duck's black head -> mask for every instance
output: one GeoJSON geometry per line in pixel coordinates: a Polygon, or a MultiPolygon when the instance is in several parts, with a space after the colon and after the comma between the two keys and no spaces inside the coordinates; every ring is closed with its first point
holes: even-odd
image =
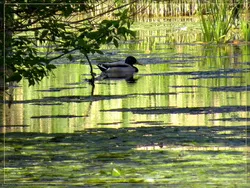
{"type": "Polygon", "coordinates": [[[128,56],[125,61],[125,63],[131,65],[138,64],[138,62],[135,57],[131,56],[128,56]]]}

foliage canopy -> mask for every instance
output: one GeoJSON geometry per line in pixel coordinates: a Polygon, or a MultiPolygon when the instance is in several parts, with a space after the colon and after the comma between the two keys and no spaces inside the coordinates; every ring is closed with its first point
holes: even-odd
{"type": "Polygon", "coordinates": [[[5,4],[1,4],[1,12],[0,16],[1,22],[1,42],[5,48],[1,48],[1,62],[5,62],[6,68],[8,71],[6,74],[6,81],[19,81],[23,78],[28,79],[30,86],[40,81],[52,71],[56,67],[50,62],[65,55],[71,60],[71,52],[78,50],[88,58],[88,53],[98,53],[103,54],[99,47],[103,44],[113,43],[117,48],[119,44],[119,40],[128,38],[126,36],[134,36],[134,32],[130,30],[131,20],[129,13],[129,9],[133,2],[125,4],[120,4],[119,1],[109,2],[104,1],[80,0],[43,0],[43,4],[40,0],[34,0],[30,1],[24,0],[7,0],[5,4]],[[46,46],[46,52],[41,52],[40,46],[46,46]]]}

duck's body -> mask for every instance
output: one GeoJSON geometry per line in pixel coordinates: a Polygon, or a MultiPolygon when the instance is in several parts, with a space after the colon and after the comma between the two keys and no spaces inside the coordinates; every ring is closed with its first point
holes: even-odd
{"type": "Polygon", "coordinates": [[[104,78],[129,78],[133,77],[134,74],[138,72],[138,69],[134,66],[132,65],[137,64],[139,64],[136,59],[132,56],[130,56],[126,58],[125,62],[106,63],[105,63],[97,65],[102,72],[101,77],[104,78]]]}

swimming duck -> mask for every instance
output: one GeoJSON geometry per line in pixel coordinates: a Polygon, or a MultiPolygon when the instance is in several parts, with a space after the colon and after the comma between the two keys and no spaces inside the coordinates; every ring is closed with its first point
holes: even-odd
{"type": "Polygon", "coordinates": [[[97,65],[100,70],[102,71],[101,76],[103,79],[108,78],[123,78],[127,79],[133,77],[133,75],[139,71],[134,65],[135,64],[139,64],[135,57],[131,56],[128,56],[125,61],[125,62],[106,63],[99,64],[97,65]]]}

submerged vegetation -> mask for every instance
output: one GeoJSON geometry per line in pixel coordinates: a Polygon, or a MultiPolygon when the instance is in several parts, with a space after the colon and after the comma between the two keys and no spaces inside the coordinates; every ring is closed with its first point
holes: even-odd
{"type": "Polygon", "coordinates": [[[235,127],[233,126],[227,127],[220,126],[208,127],[198,126],[180,127],[176,126],[156,127],[129,128],[124,128],[116,129],[106,128],[90,129],[72,134],[57,134],[23,133],[22,134],[10,133],[6,134],[5,145],[5,182],[9,185],[17,184],[27,186],[33,183],[37,185],[77,186],[96,187],[110,186],[119,187],[126,187],[130,186],[137,187],[164,187],[168,186],[172,187],[198,187],[202,186],[209,187],[245,187],[247,183],[246,164],[246,155],[244,155],[244,150],[245,140],[242,134],[245,130],[244,126],[235,127]]]}

